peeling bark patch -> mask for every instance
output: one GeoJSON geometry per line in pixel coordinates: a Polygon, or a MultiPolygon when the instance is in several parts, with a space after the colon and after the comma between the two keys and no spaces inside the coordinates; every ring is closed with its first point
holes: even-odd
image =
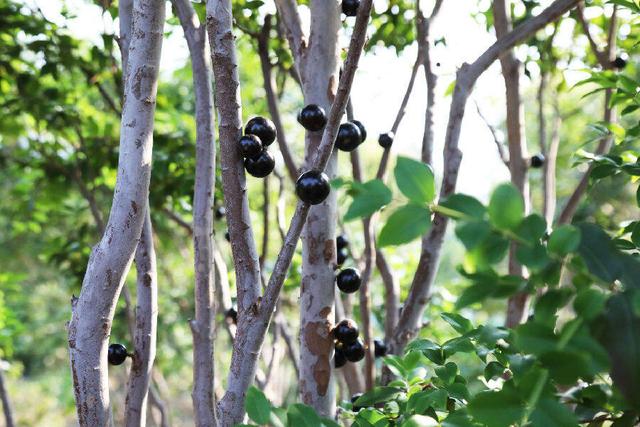
{"type": "MultiPolygon", "coordinates": [[[[327,392],[331,375],[330,353],[331,353],[332,340],[330,331],[331,327],[327,320],[315,322],[309,322],[304,329],[304,340],[309,352],[316,356],[317,360],[313,366],[313,375],[316,385],[316,391],[320,396],[325,396],[327,392]]],[[[321,311],[325,312],[326,308],[321,311]]]]}
{"type": "Polygon", "coordinates": [[[140,140],[139,138],[135,140],[135,144],[137,149],[141,148],[143,143],[141,139],[140,140]]]}
{"type": "Polygon", "coordinates": [[[106,278],[107,284],[110,288],[113,284],[113,272],[111,269],[107,269],[106,272],[106,278]]]}
{"type": "Polygon", "coordinates": [[[147,96],[147,94],[151,93],[154,85],[155,77],[155,67],[145,64],[137,69],[133,77],[132,84],[132,91],[136,99],[139,100],[142,98],[147,96]]]}
{"type": "Polygon", "coordinates": [[[335,252],[334,247],[335,249],[334,241],[333,239],[329,239],[325,241],[323,254],[325,263],[331,263],[336,259],[335,256],[335,252]]]}
{"type": "Polygon", "coordinates": [[[142,282],[145,287],[151,287],[152,282],[152,278],[150,274],[149,273],[145,273],[143,277],[142,282]]]}
{"type": "Polygon", "coordinates": [[[134,215],[136,215],[138,211],[137,205],[135,201],[132,200],[131,203],[131,208],[133,212],[134,215]]]}
{"type": "Polygon", "coordinates": [[[327,98],[332,102],[334,101],[336,96],[338,84],[338,80],[335,75],[336,74],[332,75],[329,81],[327,89],[327,98]]]}

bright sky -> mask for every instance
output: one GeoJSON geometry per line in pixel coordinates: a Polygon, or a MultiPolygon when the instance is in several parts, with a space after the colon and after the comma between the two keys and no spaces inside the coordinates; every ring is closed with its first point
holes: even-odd
{"type": "MultiPolygon", "coordinates": [[[[496,128],[504,119],[504,86],[497,62],[479,80],[467,109],[462,129],[460,145],[464,155],[457,191],[473,194],[484,199],[496,183],[508,180],[508,172],[498,157],[494,141],[486,125],[477,114],[473,99],[478,102],[485,116],[496,128]]],[[[449,109],[450,97],[443,96],[445,91],[454,78],[457,67],[465,61],[471,62],[496,40],[471,14],[480,9],[484,10],[490,5],[489,0],[447,0],[444,4],[439,17],[432,31],[434,38],[446,37],[447,46],[439,45],[433,50],[433,61],[442,64],[434,70],[439,77],[437,91],[437,103],[435,111],[435,169],[438,177],[442,168],[442,147],[449,109]]],[[[369,134],[375,136],[391,127],[401,101],[417,51],[416,47],[409,47],[398,58],[393,50],[380,49],[362,58],[353,90],[353,98],[356,116],[366,124],[369,134]]],[[[399,152],[412,156],[419,156],[424,122],[424,108],[426,104],[426,85],[423,73],[420,69],[406,115],[396,136],[394,147],[399,152]]],[[[99,8],[82,0],[67,0],[68,7],[75,12],[77,18],[68,23],[69,28],[79,37],[93,40],[99,44],[102,27],[109,31],[117,32],[117,26],[108,15],[102,16],[99,8]]],[[[164,75],[168,75],[175,67],[183,65],[188,53],[181,31],[177,29],[164,44],[161,64],[164,75]]],[[[63,2],[47,0],[30,0],[38,5],[49,19],[59,22],[63,2]]],[[[530,145],[530,151],[535,152],[537,145],[534,140],[530,145]]],[[[430,6],[430,1],[423,1],[424,6],[430,6]]],[[[384,1],[378,0],[375,5],[380,6],[384,1]]],[[[558,37],[559,42],[570,37],[558,37]]],[[[345,36],[344,47],[349,43],[345,36]]],[[[376,144],[373,137],[369,143],[376,144]]],[[[303,11],[303,19],[308,19],[303,11]]]]}

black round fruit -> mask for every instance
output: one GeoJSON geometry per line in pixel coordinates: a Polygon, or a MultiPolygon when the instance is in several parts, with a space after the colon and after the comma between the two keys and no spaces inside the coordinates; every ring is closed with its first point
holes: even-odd
{"type": "Polygon", "coordinates": [[[357,14],[358,8],[360,4],[360,0],[343,0],[342,3],[342,12],[347,16],[356,16],[357,14]]]}
{"type": "Polygon", "coordinates": [[[357,362],[361,360],[365,357],[365,349],[362,341],[358,339],[352,343],[346,344],[343,350],[346,357],[348,361],[353,363],[357,362]]]}
{"type": "Polygon", "coordinates": [[[225,217],[226,213],[226,211],[225,207],[221,206],[220,206],[216,208],[215,213],[215,218],[219,220],[225,217]]]}
{"type": "Polygon", "coordinates": [[[367,136],[367,132],[365,127],[361,122],[357,120],[353,120],[352,123],[355,124],[358,128],[360,132],[361,136],[361,142],[363,142],[366,140],[367,136]]]}
{"type": "Polygon", "coordinates": [[[237,311],[234,307],[230,307],[225,313],[225,318],[231,320],[233,324],[237,324],[238,316],[237,311]]]}
{"type": "Polygon", "coordinates": [[[306,129],[310,131],[319,131],[323,129],[326,124],[327,120],[325,110],[321,107],[315,104],[309,104],[300,111],[297,118],[298,122],[306,129]]]}
{"type": "Polygon", "coordinates": [[[545,161],[545,159],[544,155],[540,154],[535,154],[537,155],[532,156],[530,160],[530,164],[532,168],[539,168],[543,166],[545,161]]]}
{"type": "Polygon", "coordinates": [[[343,343],[345,346],[354,342],[358,339],[359,333],[358,327],[353,320],[349,319],[344,319],[337,324],[333,330],[333,335],[335,339],[339,342],[343,343]]]}
{"type": "Polygon", "coordinates": [[[312,170],[304,173],[299,177],[296,183],[296,193],[301,200],[312,205],[316,205],[323,202],[328,196],[330,192],[330,185],[328,176],[323,172],[312,170]]]}
{"type": "Polygon", "coordinates": [[[349,242],[347,238],[343,235],[339,235],[336,239],[336,246],[338,250],[345,248],[349,246],[349,242]]]}
{"type": "Polygon", "coordinates": [[[277,135],[276,127],[272,121],[266,118],[258,116],[253,118],[248,121],[245,127],[245,135],[254,135],[258,137],[265,146],[272,144],[275,140],[277,135]]]}
{"type": "Polygon", "coordinates": [[[337,285],[340,290],[345,293],[352,293],[356,292],[360,288],[361,282],[361,278],[360,274],[358,270],[354,268],[348,268],[343,270],[337,275],[336,280],[337,285]]]}
{"type": "Polygon", "coordinates": [[[273,170],[275,166],[275,160],[273,156],[268,152],[265,148],[255,159],[249,158],[245,159],[244,165],[247,172],[254,177],[261,178],[265,177],[270,174],[273,170]]]}
{"type": "Polygon", "coordinates": [[[335,145],[339,150],[344,151],[350,152],[356,149],[362,141],[362,137],[358,126],[353,123],[348,122],[340,125],[336,139],[335,145]]]}
{"type": "Polygon", "coordinates": [[[227,241],[230,242],[230,235],[229,231],[226,231],[224,236],[227,241]]]}
{"type": "Polygon", "coordinates": [[[380,146],[386,149],[390,148],[392,146],[394,139],[394,133],[392,132],[388,132],[379,135],[378,142],[380,146]]]}
{"type": "Polygon", "coordinates": [[[262,153],[263,149],[263,145],[260,138],[255,135],[248,134],[243,136],[239,139],[238,144],[239,150],[242,157],[247,158],[255,159],[262,153]]]}
{"type": "Polygon", "coordinates": [[[388,349],[386,344],[384,341],[376,339],[375,341],[374,339],[374,353],[376,358],[378,357],[382,357],[386,356],[388,349]]]}
{"type": "Polygon", "coordinates": [[[335,349],[334,356],[334,365],[335,369],[340,368],[346,364],[347,360],[342,349],[336,347],[335,349]]]}
{"type": "Polygon", "coordinates": [[[357,406],[356,407],[355,402],[364,394],[362,393],[356,393],[351,396],[351,403],[355,405],[352,406],[352,411],[354,412],[358,412],[359,410],[364,408],[365,407],[357,406]]]}
{"type": "Polygon", "coordinates": [[[348,257],[348,253],[345,246],[345,248],[338,249],[337,254],[337,265],[339,266],[343,265],[346,260],[348,257]]]}
{"type": "Polygon", "coordinates": [[[114,365],[121,365],[126,359],[128,355],[127,350],[125,346],[121,344],[111,344],[108,348],[108,360],[109,364],[114,365]]]}
{"type": "Polygon", "coordinates": [[[612,66],[618,69],[622,69],[626,67],[627,63],[628,62],[624,59],[620,57],[616,57],[614,61],[611,62],[612,66]]]}

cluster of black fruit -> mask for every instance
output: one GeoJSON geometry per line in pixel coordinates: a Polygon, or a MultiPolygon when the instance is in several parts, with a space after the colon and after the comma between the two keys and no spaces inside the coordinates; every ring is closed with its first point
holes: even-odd
{"type": "Polygon", "coordinates": [[[359,331],[355,322],[349,319],[345,319],[338,323],[332,331],[335,342],[335,347],[334,364],[335,368],[339,368],[345,365],[347,361],[355,363],[361,360],[365,357],[365,349],[363,344],[359,337],[359,331]]]}
{"type": "Polygon", "coordinates": [[[275,126],[273,122],[266,118],[258,116],[251,119],[246,123],[244,134],[238,141],[239,150],[244,159],[244,165],[247,172],[254,177],[263,178],[270,174],[273,170],[275,166],[275,159],[267,149],[275,140],[277,135],[275,126]]]}
{"type": "Polygon", "coordinates": [[[109,345],[108,350],[108,360],[109,364],[114,365],[121,365],[126,359],[129,355],[125,346],[117,343],[109,345]]]}
{"type": "Polygon", "coordinates": [[[345,236],[341,235],[336,238],[337,258],[337,265],[342,266],[348,257],[348,251],[349,241],[345,236]]]}
{"type": "Polygon", "coordinates": [[[347,16],[356,16],[360,4],[360,0],[343,0],[342,3],[342,12],[347,16]]]}

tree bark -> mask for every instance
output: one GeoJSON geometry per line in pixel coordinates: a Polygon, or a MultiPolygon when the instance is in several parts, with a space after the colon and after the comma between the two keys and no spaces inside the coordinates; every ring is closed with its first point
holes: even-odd
{"type": "MultiPolygon", "coordinates": [[[[475,61],[471,64],[463,64],[457,73],[457,78],[452,100],[445,139],[444,158],[444,174],[439,197],[444,198],[455,192],[462,154],[458,147],[462,121],[465,111],[466,103],[475,83],[481,74],[505,51],[525,40],[547,24],[557,19],[577,4],[578,0],[557,0],[538,15],[528,20],[511,32],[498,40],[475,61]]],[[[423,243],[420,259],[392,341],[389,346],[392,353],[397,354],[402,352],[407,342],[417,333],[425,307],[428,301],[428,296],[438,268],[442,244],[449,220],[443,215],[436,213],[433,218],[431,230],[423,243]]]]}
{"type": "Polygon", "coordinates": [[[216,425],[214,385],[215,381],[214,368],[214,332],[215,308],[213,214],[213,198],[215,191],[215,141],[214,136],[212,84],[211,79],[212,73],[205,28],[200,22],[189,0],[172,0],[186,38],[191,58],[194,90],[195,94],[196,132],[196,165],[194,193],[193,232],[195,280],[195,317],[190,323],[194,341],[193,360],[194,364],[192,398],[194,406],[195,425],[200,427],[216,425]]]}
{"type": "Polygon", "coordinates": [[[134,4],[129,59],[121,131],[118,173],[112,208],[105,232],[100,242],[93,248],[79,298],[72,299],[72,316],[68,327],[70,358],[78,416],[80,425],[96,427],[105,426],[109,423],[109,396],[107,376],[107,348],[116,302],[131,264],[144,222],[150,178],[154,110],[160,54],[163,36],[164,14],[164,2],[156,0],[140,0],[134,4]]]}
{"type": "Polygon", "coordinates": [[[0,399],[2,402],[3,411],[6,427],[15,427],[13,416],[13,412],[5,382],[4,374],[0,366],[0,399]]]}
{"type": "Polygon", "coordinates": [[[157,303],[158,295],[158,288],[156,268],[156,258],[153,241],[153,232],[149,209],[147,205],[141,237],[136,250],[135,259],[137,274],[137,286],[135,320],[134,351],[128,385],[127,396],[125,402],[125,423],[127,427],[146,426],[147,402],[147,397],[151,380],[151,373],[156,352],[157,323],[158,307],[157,303]]]}

